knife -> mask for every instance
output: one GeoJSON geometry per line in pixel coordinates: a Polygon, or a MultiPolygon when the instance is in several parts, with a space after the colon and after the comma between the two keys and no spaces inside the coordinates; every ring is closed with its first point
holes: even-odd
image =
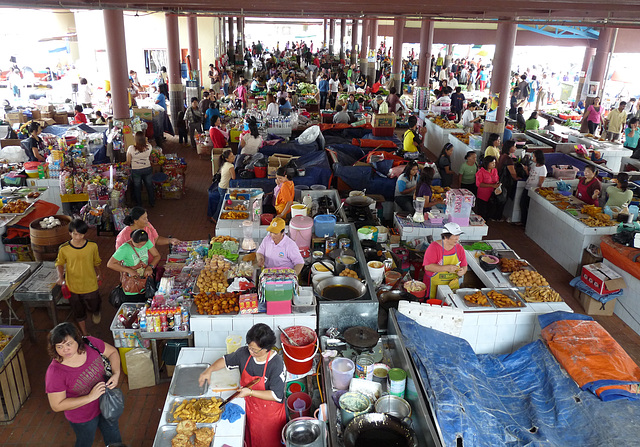
{"type": "MultiPolygon", "coordinates": [[[[221,409],[229,402],[232,400],[236,397],[237,397],[241,390],[237,390],[237,391],[224,401],[222,403],[219,407],[221,409]]],[[[250,383],[245,386],[246,388],[250,388],[255,385],[260,381],[260,378],[253,379],[250,383]]]]}

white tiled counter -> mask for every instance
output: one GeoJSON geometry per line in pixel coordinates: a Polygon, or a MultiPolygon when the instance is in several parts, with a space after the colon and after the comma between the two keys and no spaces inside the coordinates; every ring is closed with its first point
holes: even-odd
{"type": "Polygon", "coordinates": [[[242,314],[231,316],[215,316],[192,314],[190,323],[194,336],[195,347],[225,349],[227,335],[238,335],[244,338],[247,332],[254,324],[263,323],[272,328],[276,335],[278,348],[280,345],[280,333],[278,326],[285,328],[292,326],[305,326],[317,331],[317,316],[315,311],[306,313],[296,313],[285,315],[268,315],[263,313],[255,314],[242,314]]]}
{"type": "MultiPolygon", "coordinates": [[[[434,240],[441,239],[440,236],[444,230],[443,226],[429,226],[429,222],[421,223],[417,223],[410,225],[403,225],[394,217],[394,226],[399,232],[402,241],[410,241],[421,238],[425,239],[430,235],[434,240]]],[[[462,227],[463,234],[461,236],[461,241],[479,241],[488,234],[488,225],[478,225],[476,226],[466,226],[462,227]]]]}
{"type": "Polygon", "coordinates": [[[584,249],[591,244],[599,245],[601,237],[605,235],[616,234],[617,226],[599,227],[590,227],[584,224],[566,212],[558,208],[534,191],[530,196],[531,200],[526,227],[526,234],[568,271],[572,275],[579,274],[584,249]]]}
{"type": "MultiPolygon", "coordinates": [[[[220,420],[213,425],[214,433],[214,438],[212,447],[221,447],[225,444],[230,447],[243,447],[244,443],[244,433],[246,422],[246,414],[243,414],[239,419],[232,423],[226,420],[220,420]]],[[[196,348],[182,348],[178,357],[176,366],[200,363],[212,363],[226,353],[226,349],[211,349],[194,347],[196,348]]],[[[168,424],[169,414],[175,396],[168,395],[165,403],[160,421],[159,426],[163,426],[168,424]]],[[[211,397],[215,396],[224,399],[228,398],[235,391],[215,392],[209,390],[203,395],[197,397],[211,397]]],[[[243,398],[235,398],[232,403],[239,405],[245,411],[245,402],[243,398]]],[[[176,380],[176,375],[172,380],[176,380]]]]}
{"type": "Polygon", "coordinates": [[[445,144],[449,142],[449,134],[454,133],[462,133],[464,132],[462,128],[446,129],[437,125],[429,119],[424,120],[427,131],[426,136],[426,149],[437,157],[439,156],[445,144]]]}
{"type": "Polygon", "coordinates": [[[623,295],[618,297],[614,309],[614,313],[638,334],[640,334],[640,298],[640,280],[633,275],[624,270],[605,258],[603,262],[606,266],[610,268],[615,272],[621,275],[625,282],[627,287],[623,288],[623,295]]]}

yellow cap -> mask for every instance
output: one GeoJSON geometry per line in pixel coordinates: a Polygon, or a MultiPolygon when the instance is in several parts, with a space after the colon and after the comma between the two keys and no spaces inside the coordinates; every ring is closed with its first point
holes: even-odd
{"type": "Polygon", "coordinates": [[[286,224],[284,220],[282,218],[276,217],[271,222],[267,229],[267,231],[271,232],[272,233],[278,233],[282,232],[285,228],[286,224]]]}

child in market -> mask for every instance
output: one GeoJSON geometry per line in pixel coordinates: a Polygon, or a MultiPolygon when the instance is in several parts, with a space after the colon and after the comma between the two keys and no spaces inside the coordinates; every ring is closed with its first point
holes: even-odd
{"type": "Polygon", "coordinates": [[[86,328],[87,313],[91,313],[93,324],[99,324],[101,320],[101,301],[98,289],[98,282],[100,278],[100,267],[101,262],[97,244],[86,240],[85,236],[89,227],[82,219],[74,219],[69,224],[68,228],[71,237],[70,241],[60,246],[55,264],[58,272],[58,284],[62,286],[66,284],[70,293],[69,301],[74,315],[84,336],[88,335],[86,328]]]}
{"type": "Polygon", "coordinates": [[[74,120],[75,124],[83,124],[81,123],[87,124],[87,117],[83,112],[84,108],[80,105],[76,105],[75,108],[76,114],[75,112],[74,120]]]}

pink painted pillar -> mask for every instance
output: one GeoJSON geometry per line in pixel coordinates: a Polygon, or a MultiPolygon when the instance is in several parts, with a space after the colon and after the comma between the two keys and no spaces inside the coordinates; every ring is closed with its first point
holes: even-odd
{"type": "MultiPolygon", "coordinates": [[[[199,62],[199,47],[198,38],[197,15],[193,14],[189,14],[187,18],[188,30],[188,49],[190,58],[192,73],[194,73],[194,80],[198,82],[198,87],[200,84],[201,76],[199,62]]],[[[197,92],[200,92],[199,87],[197,92]]]]}
{"type": "Polygon", "coordinates": [[[491,79],[491,96],[495,95],[499,95],[497,115],[494,121],[486,121],[485,123],[483,140],[490,133],[495,133],[502,134],[505,126],[504,120],[510,96],[510,68],[516,40],[517,27],[517,23],[504,23],[500,22],[497,29],[495,54],[493,62],[493,69],[491,79]]]}
{"type": "Polygon", "coordinates": [[[335,43],[336,21],[335,19],[329,19],[329,41],[328,45],[329,53],[332,57],[334,55],[335,43]]]}
{"type": "Polygon", "coordinates": [[[179,34],[178,15],[174,13],[165,13],[166,32],[167,36],[168,62],[169,90],[170,112],[174,128],[178,119],[178,115],[180,111],[184,110],[184,90],[182,82],[180,66],[181,62],[181,56],[179,38],[179,34]]]}
{"type": "Polygon", "coordinates": [[[359,23],[358,19],[352,19],[352,31],[351,54],[351,63],[354,64],[357,62],[358,58],[359,31],[359,23]]]}
{"type": "Polygon", "coordinates": [[[346,29],[346,19],[341,19],[340,28],[340,59],[344,59],[345,57],[346,51],[344,39],[345,39],[346,29]]]}
{"type": "Polygon", "coordinates": [[[614,28],[601,28],[597,44],[597,48],[593,64],[590,81],[600,83],[600,89],[602,89],[607,63],[611,49],[611,42],[613,35],[614,28]]]}
{"type": "Polygon", "coordinates": [[[418,61],[419,65],[418,72],[418,86],[428,87],[430,69],[431,71],[430,61],[432,49],[434,32],[434,21],[427,19],[423,19],[421,29],[420,42],[419,57],[418,61]]]}
{"type": "Polygon", "coordinates": [[[328,44],[327,37],[327,28],[328,22],[327,24],[327,19],[323,19],[323,41],[322,48],[327,48],[328,44]]]}
{"type": "MultiPolygon", "coordinates": [[[[373,51],[375,57],[377,53],[378,27],[378,19],[371,19],[369,27],[370,27],[369,36],[369,49],[373,51]]],[[[378,62],[376,57],[374,62],[369,64],[369,70],[368,74],[375,84],[378,79],[377,72],[377,68],[378,62]]]]}
{"type": "Polygon", "coordinates": [[[116,9],[105,9],[103,12],[103,17],[106,33],[106,42],[110,76],[111,92],[113,107],[114,119],[126,119],[130,118],[128,96],[129,79],[127,62],[125,33],[123,17],[123,11],[116,9]]]}
{"type": "Polygon", "coordinates": [[[400,89],[402,81],[401,77],[402,69],[402,50],[404,35],[405,18],[401,17],[394,18],[393,56],[392,69],[391,77],[393,84],[396,88],[399,94],[403,94],[400,89]]]}

